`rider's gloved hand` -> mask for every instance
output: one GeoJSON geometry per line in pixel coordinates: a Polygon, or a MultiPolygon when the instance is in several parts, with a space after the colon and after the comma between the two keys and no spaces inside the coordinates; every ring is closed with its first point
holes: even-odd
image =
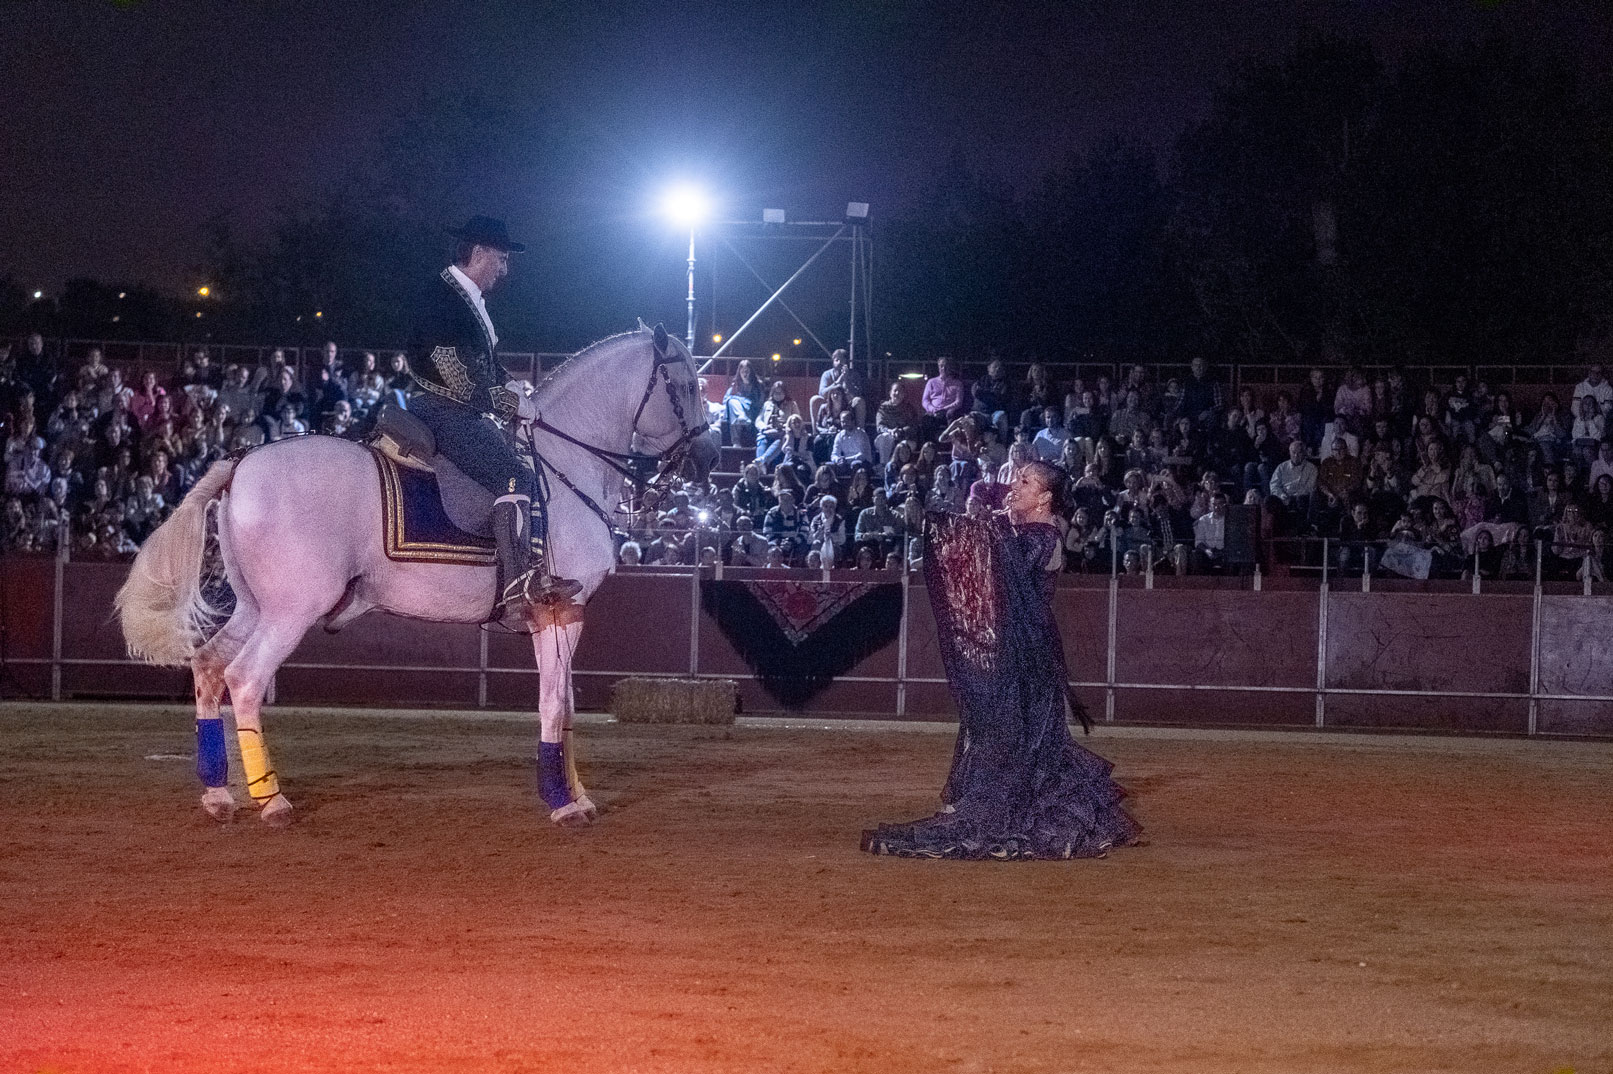
{"type": "Polygon", "coordinates": [[[517,399],[517,415],[520,420],[528,422],[535,420],[539,417],[539,412],[535,393],[525,381],[511,380],[506,382],[505,389],[515,395],[517,399]]]}

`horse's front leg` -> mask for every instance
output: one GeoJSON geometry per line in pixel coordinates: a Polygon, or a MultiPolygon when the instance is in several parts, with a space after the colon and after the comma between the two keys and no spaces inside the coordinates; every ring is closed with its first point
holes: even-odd
{"type": "Polygon", "coordinates": [[[539,676],[540,737],[537,761],[540,795],[551,811],[551,821],[564,826],[583,826],[593,821],[598,809],[588,797],[577,774],[571,723],[575,703],[571,682],[571,660],[582,628],[581,607],[563,604],[558,610],[540,609],[540,628],[532,635],[539,676]]]}

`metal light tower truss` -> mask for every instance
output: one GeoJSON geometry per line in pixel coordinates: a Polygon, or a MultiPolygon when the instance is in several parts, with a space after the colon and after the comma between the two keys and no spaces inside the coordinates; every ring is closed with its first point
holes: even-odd
{"type": "Polygon", "coordinates": [[[802,277],[822,255],[838,244],[850,244],[850,295],[847,342],[848,357],[854,364],[861,356],[871,367],[873,357],[871,320],[873,245],[867,203],[849,203],[846,219],[839,221],[786,221],[783,210],[765,210],[761,221],[720,221],[707,224],[706,228],[769,293],[769,297],[707,358],[700,371],[705,372],[716,358],[721,357],[766,310],[777,303],[827,357],[834,348],[824,342],[782,298],[786,290],[802,277]],[[804,261],[782,284],[774,285],[737,249],[734,239],[759,239],[768,241],[813,243],[815,247],[804,261]]]}

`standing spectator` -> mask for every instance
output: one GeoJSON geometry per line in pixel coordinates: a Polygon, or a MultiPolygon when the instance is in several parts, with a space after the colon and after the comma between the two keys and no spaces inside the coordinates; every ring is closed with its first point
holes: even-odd
{"type": "Polygon", "coordinates": [[[937,375],[926,382],[922,398],[922,407],[925,413],[922,423],[925,439],[933,439],[954,420],[962,416],[966,409],[966,401],[963,383],[955,371],[953,360],[949,357],[940,357],[937,362],[937,375]]]}
{"type": "Polygon", "coordinates": [[[1310,372],[1308,381],[1299,394],[1298,412],[1300,420],[1300,438],[1308,449],[1319,450],[1327,425],[1333,421],[1332,399],[1327,390],[1325,374],[1321,368],[1312,368],[1310,372]]]}
{"type": "Polygon", "coordinates": [[[16,379],[33,394],[33,415],[36,420],[42,420],[56,406],[58,374],[54,362],[45,356],[43,338],[38,332],[27,335],[24,352],[16,364],[16,379]]]}
{"type": "Polygon", "coordinates": [[[1207,361],[1202,357],[1194,357],[1190,364],[1190,376],[1183,382],[1181,409],[1183,414],[1192,418],[1197,427],[1207,429],[1213,427],[1215,413],[1221,408],[1224,391],[1222,385],[1210,376],[1207,361]]]}

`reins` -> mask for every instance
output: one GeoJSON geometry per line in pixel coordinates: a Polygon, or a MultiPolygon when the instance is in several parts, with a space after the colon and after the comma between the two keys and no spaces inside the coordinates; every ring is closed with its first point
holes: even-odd
{"type": "Polygon", "coordinates": [[[576,485],[565,472],[537,451],[533,431],[534,427],[582,449],[622,477],[638,495],[660,490],[669,484],[686,458],[694,440],[708,430],[700,424],[689,425],[667,368],[679,360],[668,353],[666,332],[657,325],[654,337],[654,361],[644,392],[633,417],[632,432],[638,434],[638,423],[656,388],[658,377],[684,433],[672,445],[655,454],[616,451],[591,444],[538,417],[525,424],[527,444],[541,479],[543,470],[549,471],[614,533],[613,512],[608,512],[576,485]],[[652,466],[656,470],[652,477],[648,474],[652,466]]]}

